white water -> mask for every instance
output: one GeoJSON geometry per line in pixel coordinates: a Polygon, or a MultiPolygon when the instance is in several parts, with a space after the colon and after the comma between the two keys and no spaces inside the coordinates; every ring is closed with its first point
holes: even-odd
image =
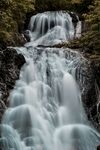
{"type": "MultiPolygon", "coordinates": [[[[77,52],[73,52],[69,49],[66,50],[66,53],[64,49],[51,48],[35,47],[38,45],[44,45],[50,43],[50,45],[57,43],[54,41],[61,41],[61,36],[63,41],[69,39],[70,36],[71,40],[75,36],[71,17],[66,13],[59,12],[49,13],[40,14],[35,16],[31,18],[30,24],[31,42],[26,44],[27,48],[17,48],[18,52],[22,53],[25,57],[27,62],[23,67],[20,74],[20,79],[16,83],[15,89],[11,92],[9,99],[10,101],[9,108],[7,109],[3,118],[2,124],[0,127],[2,131],[2,137],[0,141],[3,150],[96,150],[96,146],[100,144],[100,135],[91,127],[89,125],[81,100],[81,94],[78,86],[76,82],[74,77],[77,66],[81,61],[80,56],[77,52]],[[52,29],[50,28],[51,20],[56,20],[52,29]],[[46,33],[45,30],[45,22],[47,22],[48,26],[46,33]],[[68,29],[64,26],[65,22],[69,27],[68,29]],[[40,28],[42,28],[42,35],[40,35],[40,28]],[[62,28],[60,33],[59,31],[60,28],[62,28]],[[67,53],[67,60],[65,55],[67,53]],[[57,32],[57,37],[55,37],[57,32]]],[[[79,33],[79,27],[78,29],[76,33],[79,33]]],[[[80,24],[78,21],[78,26],[80,24]]]]}
{"type": "Polygon", "coordinates": [[[72,19],[68,13],[60,11],[61,12],[46,12],[41,15],[41,13],[34,16],[31,19],[29,26],[30,31],[29,31],[31,39],[31,42],[26,44],[26,46],[35,46],[39,45],[50,46],[67,41],[67,42],[72,39],[76,37],[79,37],[81,32],[81,24],[80,20],[77,24],[76,28],[75,30],[74,26],[72,22],[72,19]]]}

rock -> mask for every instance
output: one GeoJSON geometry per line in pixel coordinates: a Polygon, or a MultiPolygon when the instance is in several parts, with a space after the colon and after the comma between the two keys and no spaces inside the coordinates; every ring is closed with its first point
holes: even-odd
{"type": "Polygon", "coordinates": [[[31,37],[30,33],[31,34],[29,30],[26,30],[24,33],[25,39],[26,37],[27,42],[30,42],[30,35],[31,37]]]}
{"type": "Polygon", "coordinates": [[[19,77],[21,67],[22,67],[25,62],[25,59],[23,55],[17,53],[15,49],[11,48],[6,48],[8,49],[5,49],[1,51],[0,52],[0,95],[1,93],[0,97],[1,95],[0,102],[0,119],[1,121],[1,117],[3,113],[8,105],[8,103],[9,103],[7,99],[9,95],[10,90],[13,89],[14,86],[16,81],[19,77]]]}
{"type": "Polygon", "coordinates": [[[77,16],[78,15],[72,12],[69,12],[70,17],[71,16],[74,27],[76,29],[77,24],[79,20],[77,16]]]}
{"type": "Polygon", "coordinates": [[[77,23],[79,21],[76,14],[72,12],[69,12],[70,16],[72,17],[72,21],[73,23],[77,23]]]}
{"type": "Polygon", "coordinates": [[[13,39],[14,43],[11,42],[10,44],[8,43],[5,44],[8,46],[16,46],[14,47],[18,46],[19,46],[19,47],[24,45],[26,42],[26,40],[24,36],[23,31],[20,33],[16,33],[14,38],[13,36],[13,39]]]}
{"type": "Polygon", "coordinates": [[[100,121],[100,117],[99,119],[100,113],[100,100],[99,98],[100,94],[99,96],[100,90],[100,60],[95,58],[94,60],[89,58],[84,58],[86,59],[84,63],[81,62],[81,64],[79,68],[77,68],[77,79],[79,83],[82,93],[82,99],[84,107],[85,107],[86,113],[88,117],[88,118],[97,129],[100,130],[100,125],[99,127],[100,121]]]}
{"type": "Polygon", "coordinates": [[[18,69],[21,69],[22,65],[25,63],[25,59],[22,54],[19,54],[15,56],[15,65],[19,66],[18,67],[18,69]]]}
{"type": "Polygon", "coordinates": [[[100,146],[99,147],[98,145],[97,150],[100,150],[100,146]]]}
{"type": "MultiPolygon", "coordinates": [[[[99,56],[96,55],[95,57],[91,54],[87,56],[88,55],[84,54],[81,52],[79,52],[79,49],[77,49],[78,53],[82,53],[80,54],[82,55],[79,55],[80,59],[80,63],[78,62],[76,62],[75,66],[77,66],[75,73],[75,75],[76,79],[81,91],[81,95],[83,104],[88,118],[97,129],[100,130],[100,60],[99,56]]],[[[76,51],[75,49],[71,49],[73,54],[70,54],[76,57],[77,60],[77,56],[74,51],[76,51]]],[[[68,48],[65,52],[66,59],[68,56],[69,58],[68,50],[68,48]]],[[[69,48],[69,53],[71,53],[70,49],[69,48]]]]}
{"type": "Polygon", "coordinates": [[[6,44],[2,42],[1,44],[0,42],[0,51],[2,51],[2,49],[6,49],[6,44]]]}
{"type": "Polygon", "coordinates": [[[31,17],[37,13],[35,11],[31,11],[31,12],[26,13],[26,19],[24,25],[24,31],[28,29],[30,20],[31,17]]]}

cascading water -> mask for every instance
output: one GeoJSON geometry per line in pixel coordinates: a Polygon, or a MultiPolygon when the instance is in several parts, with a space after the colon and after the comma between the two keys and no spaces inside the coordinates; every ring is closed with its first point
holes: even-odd
{"type": "Polygon", "coordinates": [[[95,150],[96,146],[100,144],[100,137],[99,133],[89,126],[87,119],[81,100],[81,94],[78,86],[76,82],[74,77],[77,66],[81,62],[80,54],[69,49],[66,50],[66,54],[64,49],[52,48],[47,48],[42,46],[47,46],[56,44],[65,40],[69,40],[77,36],[80,32],[79,30],[81,22],[78,22],[77,30],[75,36],[75,30],[73,25],[72,20],[69,14],[64,12],[47,12],[32,17],[29,25],[31,42],[26,43],[25,47],[21,48],[16,48],[18,52],[23,54],[26,59],[26,63],[23,67],[20,74],[20,79],[16,83],[16,85],[14,89],[11,93],[9,98],[10,102],[9,107],[6,111],[2,121],[0,128],[2,132],[2,136],[0,140],[2,150],[66,150],[95,150]],[[37,45],[42,45],[41,47],[37,47],[37,45]]]}
{"type": "Polygon", "coordinates": [[[50,46],[60,43],[64,41],[68,41],[74,38],[75,37],[79,37],[81,32],[81,23],[78,18],[77,16],[77,18],[78,24],[77,22],[76,30],[72,22],[72,19],[68,13],[60,11],[61,12],[46,12],[42,14],[41,13],[36,15],[32,17],[29,26],[29,33],[31,40],[30,44],[28,43],[27,42],[26,46],[32,45],[35,46],[39,45],[50,46]],[[36,42],[33,42],[34,41],[36,42]]]}

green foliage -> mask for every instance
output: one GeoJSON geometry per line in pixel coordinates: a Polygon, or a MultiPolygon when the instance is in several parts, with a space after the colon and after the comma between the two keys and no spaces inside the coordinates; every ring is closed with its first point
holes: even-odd
{"type": "Polygon", "coordinates": [[[95,1],[91,4],[93,5],[89,5],[88,12],[84,14],[83,13],[83,17],[84,17],[87,29],[86,29],[85,33],[83,33],[82,37],[78,39],[76,39],[72,41],[67,45],[65,45],[71,48],[78,48],[82,49],[82,51],[90,53],[99,53],[100,55],[100,0],[93,0],[95,1]]]}
{"type": "MultiPolygon", "coordinates": [[[[23,31],[22,30],[26,15],[26,13],[30,12],[34,10],[34,0],[0,0],[0,43],[3,44],[1,43],[9,45],[13,44],[14,46],[14,42],[16,44],[17,39],[18,41],[19,32],[23,31]]],[[[20,40],[20,37],[19,38],[20,40]]]]}
{"type": "Polygon", "coordinates": [[[80,39],[76,39],[70,42],[69,44],[65,45],[66,46],[67,46],[73,49],[74,48],[75,49],[79,49],[77,48],[81,49],[83,52],[92,53],[96,53],[94,52],[98,53],[96,52],[100,53],[100,40],[99,42],[100,37],[100,33],[95,31],[90,31],[92,32],[89,31],[83,35],[80,39]]]}
{"type": "Polygon", "coordinates": [[[86,14],[84,14],[85,19],[89,26],[89,30],[100,30],[100,1],[99,0],[95,0],[93,4],[94,5],[90,5],[89,8],[90,11],[86,14]]]}
{"type": "Polygon", "coordinates": [[[87,47],[92,50],[100,52],[100,40],[99,42],[100,38],[100,2],[99,0],[95,0],[93,4],[89,6],[89,12],[86,14],[84,14],[85,19],[87,24],[88,24],[87,32],[88,30],[88,32],[84,34],[84,36],[80,39],[82,39],[83,45],[87,44],[87,47]]]}

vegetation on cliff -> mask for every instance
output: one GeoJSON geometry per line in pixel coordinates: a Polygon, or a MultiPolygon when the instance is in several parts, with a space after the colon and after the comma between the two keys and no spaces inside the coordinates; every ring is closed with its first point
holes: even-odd
{"type": "Polygon", "coordinates": [[[87,24],[88,24],[87,33],[86,32],[82,38],[81,37],[82,42],[81,43],[83,42],[83,46],[87,47],[88,49],[92,51],[92,50],[94,51],[98,51],[100,54],[100,2],[99,0],[95,0],[93,4],[89,6],[89,12],[86,14],[84,14],[85,19],[87,24]]]}
{"type": "Polygon", "coordinates": [[[19,42],[24,42],[21,40],[23,40],[20,33],[22,32],[25,19],[26,15],[26,13],[30,12],[34,10],[34,0],[0,0],[0,42],[1,46],[11,45],[15,45],[21,43],[19,42]]]}
{"type": "Polygon", "coordinates": [[[82,14],[84,18],[86,26],[85,32],[83,32],[81,38],[77,39],[74,40],[69,43],[69,45],[66,45],[72,48],[81,48],[84,52],[100,54],[100,2],[99,0],[95,0],[92,4],[93,5],[89,5],[88,7],[88,11],[89,12],[85,13],[82,14]]]}

